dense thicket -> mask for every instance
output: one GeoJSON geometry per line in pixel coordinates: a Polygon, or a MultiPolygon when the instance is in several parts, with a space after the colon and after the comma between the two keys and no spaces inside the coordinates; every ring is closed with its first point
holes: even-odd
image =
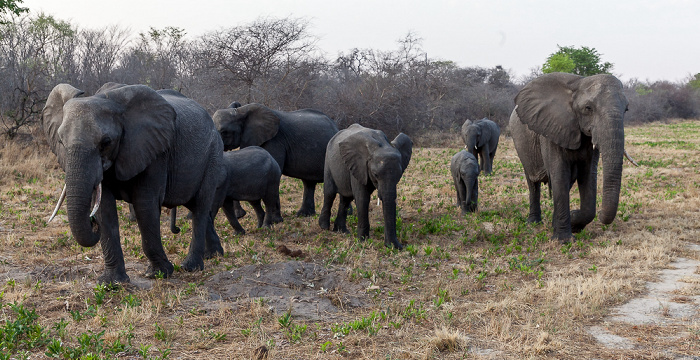
{"type": "MultiPolygon", "coordinates": [[[[48,94],[56,83],[66,82],[91,94],[107,81],[146,84],[156,89],[173,88],[196,100],[212,112],[235,101],[244,103],[258,102],[277,109],[290,110],[308,107],[319,109],[335,119],[341,129],[355,122],[384,130],[391,137],[400,131],[416,136],[427,130],[441,132],[457,129],[465,119],[491,118],[504,128],[513,106],[513,97],[526,79],[515,80],[504,68],[461,67],[451,61],[431,58],[422,48],[420,39],[412,32],[398,42],[395,50],[351,49],[331,57],[320,52],[305,20],[290,18],[280,19],[262,18],[252,23],[211,32],[195,38],[188,38],[184,30],[172,27],[156,29],[133,36],[123,29],[114,26],[97,29],[83,29],[45,14],[16,16],[0,25],[0,121],[3,133],[11,136],[36,121],[48,94]]],[[[685,84],[666,82],[651,83],[634,80],[626,84],[631,109],[626,119],[631,122],[648,122],[672,117],[695,118],[700,112],[700,93],[692,80],[685,84]]]]}

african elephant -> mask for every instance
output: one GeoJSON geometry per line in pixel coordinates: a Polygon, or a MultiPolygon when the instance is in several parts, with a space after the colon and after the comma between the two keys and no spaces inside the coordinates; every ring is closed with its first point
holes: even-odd
{"type": "MultiPolygon", "coordinates": [[[[268,227],[283,220],[280,214],[279,186],[281,175],[281,171],[277,163],[268,152],[257,146],[251,146],[240,150],[224,152],[224,169],[226,177],[222,186],[218,188],[215,202],[217,209],[223,207],[225,215],[237,234],[246,234],[244,230],[238,221],[234,208],[234,201],[247,201],[254,207],[258,222],[257,227],[268,227]],[[265,206],[265,211],[261,205],[261,199],[265,206]]],[[[180,231],[174,226],[177,209],[173,208],[171,214],[171,230],[176,233],[180,231]]]]}
{"type": "Polygon", "coordinates": [[[480,157],[480,169],[486,174],[491,174],[492,170],[493,162],[498,145],[500,133],[500,129],[496,123],[485,118],[477,121],[466,120],[462,126],[461,133],[462,138],[465,144],[465,148],[476,157],[480,157]]]}
{"type": "Polygon", "coordinates": [[[251,146],[259,146],[268,151],[277,162],[284,175],[302,180],[304,186],[302,204],[296,215],[309,216],[315,214],[314,193],[316,184],[324,180],[324,161],[327,143],[338,131],[335,122],[318,110],[306,109],[288,112],[272,110],[260,104],[253,103],[237,107],[235,102],[229,108],[216,110],[213,119],[223,141],[225,150],[229,150],[251,146]]]}
{"type": "Polygon", "coordinates": [[[461,214],[464,215],[469,212],[475,212],[478,204],[478,176],[480,172],[478,161],[473,154],[465,150],[461,150],[452,157],[451,162],[451,171],[457,195],[457,202],[461,209],[461,214]]]}
{"type": "Polygon", "coordinates": [[[71,232],[80,245],[90,247],[100,242],[105,260],[105,268],[98,281],[104,283],[128,282],[120,240],[116,200],[123,200],[133,205],[142,239],[143,250],[150,263],[145,275],[152,277],[159,273],[168,277],[174,269],[162,246],[159,221],[161,206],[170,207],[185,205],[193,212],[193,237],[188,254],[182,263],[182,269],[190,271],[204,268],[203,258],[223,253],[211,216],[216,188],[223,179],[223,144],[208,113],[194,101],[173,90],[155,91],[146,86],[107,83],[93,96],[82,97],[83,92],[68,84],[58,84],[51,92],[42,113],[42,124],[50,145],[66,175],[66,185],[61,199],[68,198],[67,212],[71,232]],[[90,211],[92,201],[96,206],[90,211]]]}
{"type": "Polygon", "coordinates": [[[340,131],[329,141],[325,159],[324,182],[324,200],[319,220],[320,227],[326,230],[330,228],[330,213],[336,194],[340,194],[338,211],[334,225],[334,231],[347,232],[346,221],[348,204],[354,199],[357,207],[358,229],[358,236],[362,239],[368,238],[370,229],[368,216],[370,196],[376,189],[383,205],[385,246],[400,249],[404,246],[398,241],[396,233],[396,213],[397,185],[410,161],[413,143],[407,135],[400,133],[391,143],[382,131],[367,128],[355,123],[346,129],[340,131]]]}
{"type": "Polygon", "coordinates": [[[530,202],[528,222],[541,222],[540,193],[541,183],[549,183],[554,205],[552,217],[553,237],[565,243],[571,239],[572,232],[579,232],[594,219],[596,210],[597,171],[599,158],[602,154],[603,180],[602,208],[599,217],[602,224],[609,224],[614,220],[618,206],[624,149],[624,132],[623,119],[629,102],[623,93],[623,85],[616,77],[606,74],[585,77],[564,73],[550,73],[534,79],[524,86],[515,97],[515,107],[510,118],[510,129],[516,150],[525,170],[530,202]],[[581,202],[580,209],[570,210],[569,192],[574,182],[578,183],[581,202]]]}

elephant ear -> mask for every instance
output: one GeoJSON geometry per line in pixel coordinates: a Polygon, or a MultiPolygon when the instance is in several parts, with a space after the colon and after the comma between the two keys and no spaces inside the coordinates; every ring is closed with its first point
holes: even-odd
{"type": "Polygon", "coordinates": [[[238,108],[242,106],[241,102],[235,101],[233,102],[229,105],[229,108],[238,108]]]}
{"type": "Polygon", "coordinates": [[[411,139],[404,133],[400,133],[391,143],[400,153],[402,158],[401,162],[402,170],[405,171],[410,161],[412,154],[412,149],[413,143],[411,139]]]}
{"type": "Polygon", "coordinates": [[[125,84],[118,83],[112,82],[108,82],[99,88],[95,94],[96,95],[104,93],[110,90],[113,90],[121,87],[128,86],[125,84]]]}
{"type": "Polygon", "coordinates": [[[165,99],[152,89],[143,85],[129,85],[113,88],[105,91],[100,95],[123,106],[123,112],[120,117],[124,131],[119,146],[119,151],[115,160],[116,177],[122,181],[128,180],[140,173],[157,157],[168,150],[172,144],[175,133],[175,127],[176,113],[174,109],[165,99]]]}
{"type": "Polygon", "coordinates": [[[65,170],[65,147],[59,141],[58,130],[63,121],[63,106],[69,100],[76,97],[82,96],[84,92],[68,84],[58,84],[52,90],[47,99],[45,106],[42,111],[42,115],[41,119],[43,128],[47,138],[50,147],[56,156],[61,167],[65,170]]]}
{"type": "Polygon", "coordinates": [[[362,185],[367,185],[368,177],[368,163],[370,155],[370,147],[375,142],[374,146],[379,147],[379,141],[372,136],[367,136],[362,132],[355,132],[338,143],[340,155],[344,163],[350,171],[351,175],[357,179],[362,185]]]}
{"type": "Polygon", "coordinates": [[[253,103],[235,108],[237,114],[245,119],[241,136],[241,142],[240,147],[243,148],[249,146],[260,146],[267,141],[273,138],[277,133],[279,129],[280,119],[274,111],[260,104],[253,103]]]}
{"type": "Polygon", "coordinates": [[[526,124],[529,129],[560,146],[570,149],[576,149],[580,147],[581,135],[581,130],[572,106],[573,96],[581,76],[562,73],[550,73],[533,80],[523,87],[515,97],[515,111],[522,123],[526,124]]]}

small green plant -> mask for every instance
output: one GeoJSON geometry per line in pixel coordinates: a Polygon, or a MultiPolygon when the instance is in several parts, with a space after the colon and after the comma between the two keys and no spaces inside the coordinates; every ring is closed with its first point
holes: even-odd
{"type": "Polygon", "coordinates": [[[278,322],[282,328],[288,328],[290,325],[292,321],[291,315],[291,311],[286,311],[282,316],[278,317],[278,322]]]}
{"type": "Polygon", "coordinates": [[[328,348],[332,346],[334,344],[330,341],[326,341],[320,345],[320,351],[323,352],[327,352],[328,348]]]}

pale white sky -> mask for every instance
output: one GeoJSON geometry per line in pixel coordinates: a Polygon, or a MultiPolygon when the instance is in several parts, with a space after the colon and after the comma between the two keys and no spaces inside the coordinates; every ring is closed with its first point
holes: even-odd
{"type": "Polygon", "coordinates": [[[452,0],[245,0],[129,0],[107,1],[83,0],[24,0],[23,4],[33,13],[41,11],[85,28],[93,29],[115,24],[131,29],[134,35],[153,27],[173,26],[185,29],[191,38],[210,31],[248,23],[260,17],[300,17],[310,20],[310,32],[319,38],[318,46],[330,59],[353,48],[370,48],[378,50],[396,50],[398,41],[411,31],[423,39],[422,46],[430,58],[455,61],[458,65],[489,67],[501,65],[518,78],[529,74],[531,69],[540,66],[548,55],[556,51],[557,45],[594,47],[602,54],[602,60],[614,63],[613,73],[625,81],[631,79],[681,81],[700,70],[700,1],[692,0],[452,0]]]}

